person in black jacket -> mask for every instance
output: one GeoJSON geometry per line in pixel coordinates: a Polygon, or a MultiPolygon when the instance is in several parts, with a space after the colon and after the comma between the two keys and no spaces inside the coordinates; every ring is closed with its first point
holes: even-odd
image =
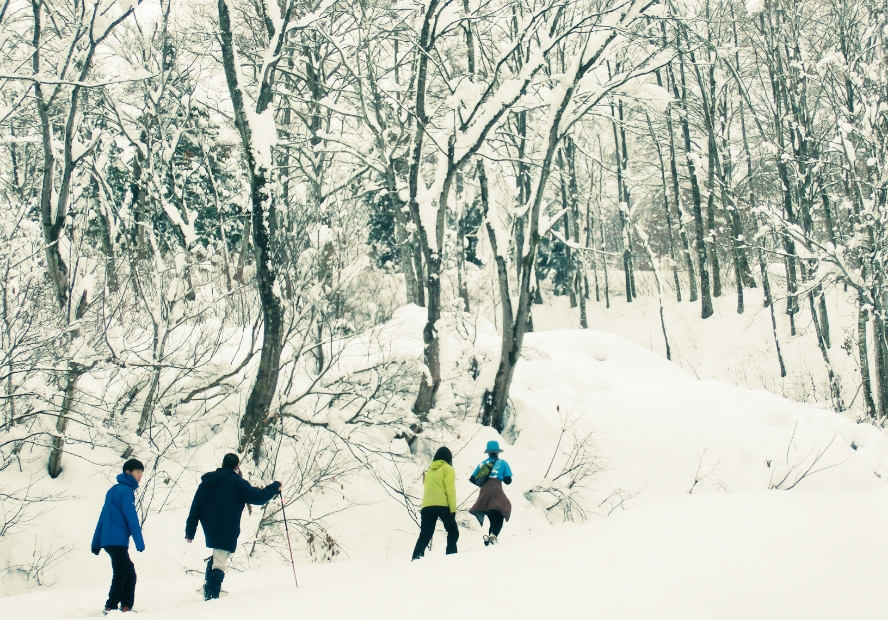
{"type": "Polygon", "coordinates": [[[254,487],[242,478],[239,468],[239,456],[230,453],[225,455],[221,468],[203,475],[195,495],[186,524],[185,538],[190,544],[194,539],[198,522],[202,525],[207,547],[214,552],[207,565],[204,593],[205,601],[218,598],[231,554],[236,550],[242,512],[246,504],[264,505],[281,491],[281,483],[276,481],[262,489],[254,487]]]}

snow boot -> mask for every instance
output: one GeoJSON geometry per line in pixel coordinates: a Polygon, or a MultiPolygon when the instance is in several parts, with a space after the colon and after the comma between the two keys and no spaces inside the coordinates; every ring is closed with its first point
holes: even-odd
{"type": "Polygon", "coordinates": [[[131,607],[126,606],[122,606],[120,610],[122,612],[128,612],[137,613],[133,611],[131,607]]]}
{"type": "Polygon", "coordinates": [[[486,546],[494,545],[497,541],[497,539],[496,535],[491,534],[483,537],[485,547],[486,546]]]}
{"type": "Polygon", "coordinates": [[[212,569],[209,573],[205,590],[205,600],[210,601],[208,600],[218,599],[220,595],[222,583],[226,574],[221,569],[212,569]]]}
{"type": "Polygon", "coordinates": [[[209,582],[211,573],[213,569],[213,559],[211,555],[206,561],[205,580],[203,587],[203,592],[205,600],[209,600],[208,589],[209,582]]]}
{"type": "Polygon", "coordinates": [[[105,607],[103,610],[102,614],[105,615],[107,615],[112,611],[118,610],[115,608],[105,607]]]}

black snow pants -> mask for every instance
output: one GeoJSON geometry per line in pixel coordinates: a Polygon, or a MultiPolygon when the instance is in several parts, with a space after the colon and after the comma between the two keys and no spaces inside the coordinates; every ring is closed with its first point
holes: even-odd
{"type": "Polygon", "coordinates": [[[113,574],[109,595],[105,608],[117,610],[118,606],[132,608],[134,603],[134,596],[137,576],[134,565],[129,556],[128,547],[120,546],[108,546],[104,548],[111,558],[113,574]]]}
{"type": "Polygon", "coordinates": [[[455,517],[450,511],[449,507],[441,506],[431,506],[421,509],[421,531],[413,553],[413,561],[422,557],[433,537],[437,521],[440,517],[447,534],[446,554],[457,554],[457,541],[459,537],[459,532],[455,517]]]}
{"type": "Polygon", "coordinates": [[[489,533],[494,536],[499,536],[504,524],[504,517],[500,511],[496,510],[492,510],[485,513],[490,522],[490,526],[489,533]]]}

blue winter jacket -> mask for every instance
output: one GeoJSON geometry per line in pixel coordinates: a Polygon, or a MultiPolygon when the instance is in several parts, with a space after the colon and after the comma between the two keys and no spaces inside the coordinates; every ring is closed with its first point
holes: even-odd
{"type": "Polygon", "coordinates": [[[96,550],[111,546],[129,547],[129,538],[132,537],[139,552],[143,551],[145,547],[138,516],[134,504],[134,490],[138,487],[138,483],[133,476],[127,473],[120,473],[116,479],[118,483],[106,492],[105,501],[95,531],[90,549],[96,550]]]}
{"type": "Polygon", "coordinates": [[[221,468],[203,475],[193,500],[189,515],[186,522],[186,539],[193,540],[198,522],[202,525],[207,548],[218,549],[234,553],[236,550],[242,512],[246,504],[263,505],[272,499],[280,488],[278,483],[273,483],[263,489],[252,486],[232,469],[221,468]]]}
{"type": "Polygon", "coordinates": [[[489,475],[488,479],[498,479],[503,482],[506,478],[512,479],[511,478],[513,474],[507,462],[498,458],[494,459],[489,457],[480,463],[476,467],[472,475],[472,479],[477,475],[481,467],[482,466],[487,463],[493,463],[494,465],[489,475]]]}

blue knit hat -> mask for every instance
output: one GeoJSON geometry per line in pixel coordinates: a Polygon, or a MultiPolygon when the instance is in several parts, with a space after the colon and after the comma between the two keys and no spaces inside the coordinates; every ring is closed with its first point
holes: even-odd
{"type": "Polygon", "coordinates": [[[500,453],[504,452],[499,447],[498,441],[491,440],[493,441],[488,441],[487,446],[485,452],[489,454],[492,453],[500,453]]]}

